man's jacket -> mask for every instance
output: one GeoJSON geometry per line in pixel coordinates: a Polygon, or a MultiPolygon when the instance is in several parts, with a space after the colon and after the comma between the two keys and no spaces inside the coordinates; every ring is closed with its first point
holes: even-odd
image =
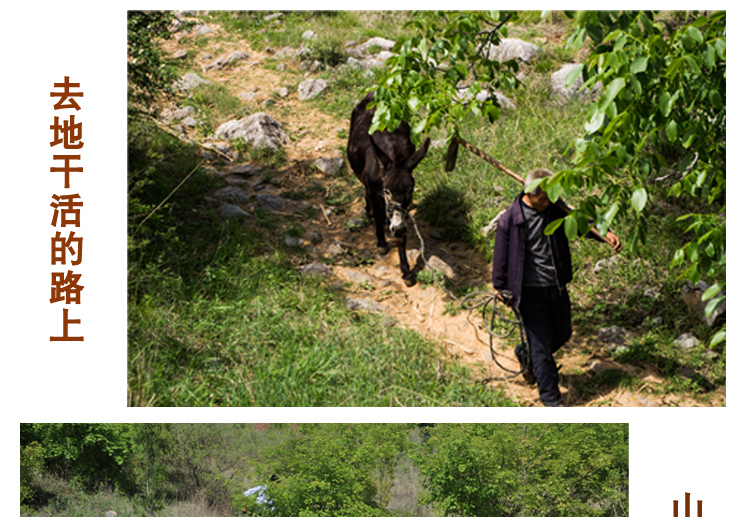
{"type": "MultiPolygon", "coordinates": [[[[492,279],[494,288],[498,291],[508,290],[513,293],[513,306],[518,307],[520,303],[522,287],[526,236],[526,227],[520,200],[525,194],[521,193],[515,199],[508,209],[502,214],[497,226],[495,242],[492,279]]],[[[560,225],[553,234],[549,236],[558,286],[562,290],[572,279],[572,265],[569,244],[564,231],[564,225],[560,225]]],[[[565,212],[554,204],[550,204],[544,212],[545,220],[545,226],[555,220],[565,217],[565,212]]],[[[586,237],[597,238],[590,234],[586,237]]]]}

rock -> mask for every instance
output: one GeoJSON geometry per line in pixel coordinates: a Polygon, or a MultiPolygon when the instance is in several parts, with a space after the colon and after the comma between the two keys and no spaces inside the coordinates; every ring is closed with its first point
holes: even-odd
{"type": "Polygon", "coordinates": [[[259,194],[256,199],[257,205],[261,208],[274,212],[287,213],[291,213],[308,208],[312,205],[303,201],[295,201],[284,198],[277,195],[269,194],[259,194]]]}
{"type": "Polygon", "coordinates": [[[259,94],[258,92],[244,92],[237,95],[240,98],[247,101],[251,101],[255,99],[259,94]]]}
{"type": "Polygon", "coordinates": [[[682,333],[677,339],[672,342],[678,345],[684,349],[690,349],[700,345],[700,341],[696,337],[689,333],[682,333]]]}
{"type": "Polygon", "coordinates": [[[117,512],[113,511],[109,511],[105,512],[105,517],[117,517],[117,512]]]}
{"type": "Polygon", "coordinates": [[[345,307],[350,310],[370,312],[386,312],[386,307],[382,304],[373,300],[361,299],[347,297],[344,301],[345,307]]]}
{"type": "Polygon", "coordinates": [[[366,56],[359,61],[362,67],[367,69],[374,68],[381,68],[385,66],[386,60],[394,54],[392,52],[384,50],[374,55],[370,55],[366,56]]]}
{"type": "Polygon", "coordinates": [[[195,117],[189,116],[182,120],[182,124],[190,128],[194,128],[200,124],[201,123],[194,118],[195,117]]]}
{"type": "Polygon", "coordinates": [[[566,64],[559,70],[551,75],[552,95],[563,101],[566,101],[579,96],[593,96],[598,95],[602,89],[600,82],[592,88],[581,90],[583,83],[583,78],[579,75],[570,87],[566,87],[566,80],[569,72],[578,65],[572,64],[566,64]]]}
{"type": "Polygon", "coordinates": [[[627,332],[624,328],[616,326],[610,326],[612,327],[601,328],[598,333],[598,339],[606,344],[619,345],[625,345],[627,337],[627,332]]]}
{"type": "Polygon", "coordinates": [[[328,265],[316,262],[315,263],[307,264],[301,267],[300,269],[302,273],[307,276],[320,277],[325,277],[331,275],[333,271],[332,267],[328,265]]]}
{"type": "Polygon", "coordinates": [[[309,79],[304,81],[299,85],[298,90],[299,99],[304,101],[316,97],[327,88],[327,82],[322,79],[309,79]]]}
{"type": "Polygon", "coordinates": [[[277,20],[278,19],[282,17],[283,17],[283,13],[279,12],[264,16],[264,20],[268,22],[277,20]]]}
{"type": "Polygon", "coordinates": [[[317,36],[315,32],[311,30],[306,30],[302,35],[302,39],[306,39],[311,40],[316,38],[317,36]]]}
{"type": "MultiPolygon", "coordinates": [[[[702,301],[702,295],[709,287],[705,281],[699,281],[697,285],[689,282],[681,289],[683,299],[690,309],[699,315],[707,326],[714,326],[719,319],[724,319],[726,314],[726,301],[722,302],[716,311],[707,318],[705,314],[705,309],[709,301],[702,301]]],[[[725,296],[724,292],[720,291],[717,296],[725,296]]]]}
{"type": "Polygon", "coordinates": [[[621,260],[619,256],[615,255],[607,259],[603,259],[595,263],[594,270],[593,270],[596,275],[608,269],[613,268],[616,264],[620,262],[621,260]]]}
{"type": "Polygon", "coordinates": [[[591,371],[598,375],[602,374],[609,369],[606,364],[600,361],[596,360],[592,361],[589,367],[591,371]]]}
{"type": "Polygon", "coordinates": [[[519,39],[508,38],[501,41],[499,46],[490,45],[488,57],[491,60],[497,61],[501,63],[514,59],[519,59],[528,63],[540,50],[539,46],[519,39]]]}
{"type": "Polygon", "coordinates": [[[173,54],[173,58],[176,59],[184,59],[188,56],[187,50],[183,49],[180,49],[173,54]]]}
{"type": "Polygon", "coordinates": [[[228,186],[223,188],[222,188],[213,193],[213,197],[225,202],[235,204],[243,204],[249,202],[249,195],[242,189],[232,186],[228,186]]]}
{"type": "Polygon", "coordinates": [[[346,51],[352,54],[363,58],[373,54],[370,49],[374,47],[386,51],[390,51],[396,43],[394,41],[380,37],[374,37],[357,46],[351,47],[346,51]]]}
{"type": "Polygon", "coordinates": [[[344,163],[343,159],[339,157],[333,157],[327,158],[319,158],[314,161],[313,165],[326,175],[331,176],[335,176],[340,170],[344,163]]]}
{"type": "Polygon", "coordinates": [[[689,379],[693,379],[699,375],[697,371],[690,367],[686,366],[680,366],[676,371],[677,374],[681,376],[689,379]]]}
{"type": "Polygon", "coordinates": [[[339,242],[333,242],[328,248],[328,252],[332,257],[336,257],[340,256],[345,255],[348,251],[346,246],[339,242]]]}
{"type": "Polygon", "coordinates": [[[226,56],[221,57],[212,63],[206,68],[209,70],[220,70],[232,63],[243,60],[249,59],[249,55],[242,51],[235,51],[230,54],[226,56]]]}
{"type": "Polygon", "coordinates": [[[286,234],[283,236],[284,243],[286,246],[291,248],[298,247],[302,245],[302,241],[300,238],[286,234]]]}
{"type": "Polygon", "coordinates": [[[354,68],[363,68],[363,65],[355,58],[351,56],[349,56],[346,61],[346,65],[351,67],[354,68]]]}
{"type": "Polygon", "coordinates": [[[234,204],[222,203],[218,210],[219,215],[225,218],[230,218],[240,216],[249,216],[249,213],[245,211],[245,210],[234,204]]]}
{"type": "Polygon", "coordinates": [[[437,271],[443,274],[448,278],[454,281],[457,275],[455,271],[452,266],[436,255],[432,255],[427,261],[427,265],[433,270],[437,271]]]}
{"type": "Polygon", "coordinates": [[[282,98],[284,98],[288,96],[289,95],[289,91],[287,88],[283,87],[278,89],[274,92],[277,94],[282,98]]]}
{"type": "Polygon", "coordinates": [[[442,231],[436,228],[432,228],[429,232],[429,235],[432,239],[439,240],[443,239],[444,236],[442,231]]]}
{"type": "Polygon", "coordinates": [[[231,169],[230,173],[235,175],[239,175],[245,177],[253,176],[263,171],[263,169],[251,163],[246,163],[235,166],[231,169]]]}
{"type": "Polygon", "coordinates": [[[206,85],[211,84],[211,82],[198,76],[197,74],[193,73],[186,73],[172,85],[174,89],[183,91],[187,91],[198,87],[202,85],[206,85]]]}
{"type": "Polygon", "coordinates": [[[197,112],[193,106],[184,106],[182,107],[173,107],[164,109],[160,114],[160,115],[168,124],[175,120],[182,120],[191,116],[197,112]]]}
{"type": "MultiPolygon", "coordinates": [[[[515,109],[516,107],[512,101],[502,94],[498,92],[491,92],[485,89],[484,89],[477,93],[475,98],[480,101],[484,102],[494,96],[500,106],[507,109],[515,109]]],[[[459,100],[467,100],[470,98],[468,89],[466,89],[458,92],[457,96],[459,100]]]]}
{"type": "Polygon", "coordinates": [[[243,118],[239,120],[232,120],[223,124],[217,129],[216,134],[219,137],[231,141],[239,138],[247,142],[251,143],[257,148],[266,148],[277,149],[290,142],[289,138],[285,132],[282,125],[271,117],[264,113],[260,112],[243,118]]]}
{"type": "Polygon", "coordinates": [[[193,28],[192,34],[197,35],[205,35],[210,34],[214,32],[212,28],[207,25],[203,24],[197,26],[193,28]]]}

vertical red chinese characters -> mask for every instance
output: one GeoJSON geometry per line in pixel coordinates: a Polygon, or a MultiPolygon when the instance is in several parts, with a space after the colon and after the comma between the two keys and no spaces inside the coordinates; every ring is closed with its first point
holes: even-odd
{"type": "MultiPolygon", "coordinates": [[[[60,114],[56,114],[50,127],[53,134],[50,145],[53,149],[54,166],[50,167],[50,173],[63,173],[63,187],[66,192],[53,194],[50,206],[54,210],[50,224],[56,229],[50,243],[51,255],[51,265],[62,269],[51,273],[51,285],[50,304],[59,303],[80,305],[83,286],[80,282],[82,275],[69,267],[78,266],[82,263],[83,237],[76,235],[76,231],[81,225],[81,213],[83,202],[79,193],[67,193],[71,186],[71,173],[83,173],[83,167],[77,166],[81,159],[80,151],[84,144],[82,140],[82,122],[76,122],[76,114],[81,108],[75,98],[83,97],[83,92],[79,91],[80,83],[72,83],[66,75],[63,82],[54,84],[54,89],[49,96],[58,99],[54,105],[55,112],[63,110],[60,114]]],[[[81,320],[72,318],[67,307],[62,310],[62,335],[50,336],[50,341],[84,341],[83,335],[71,335],[72,331],[68,326],[81,324],[81,320]]]]}

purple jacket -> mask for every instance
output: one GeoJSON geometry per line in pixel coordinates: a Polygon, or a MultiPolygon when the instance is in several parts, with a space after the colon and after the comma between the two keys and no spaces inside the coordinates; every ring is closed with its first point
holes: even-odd
{"type": "MultiPolygon", "coordinates": [[[[526,230],[521,204],[523,193],[518,195],[510,206],[502,215],[497,226],[495,242],[492,278],[494,287],[497,291],[508,290],[514,294],[513,304],[516,308],[520,304],[523,276],[526,230]]],[[[572,279],[572,264],[568,240],[562,224],[550,237],[551,248],[553,255],[553,260],[557,274],[558,288],[563,289],[572,279]]],[[[551,203],[544,213],[546,220],[545,225],[566,215],[558,206],[551,203]]],[[[590,234],[586,236],[594,237],[590,234]]]]}

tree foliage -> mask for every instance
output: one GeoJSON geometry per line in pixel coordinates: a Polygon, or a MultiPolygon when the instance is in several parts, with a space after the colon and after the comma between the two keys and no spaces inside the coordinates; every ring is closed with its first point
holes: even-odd
{"type": "Polygon", "coordinates": [[[128,81],[129,113],[149,109],[155,98],[169,91],[170,85],[176,78],[174,74],[164,61],[163,52],[159,45],[162,40],[171,38],[172,34],[170,29],[175,20],[174,14],[169,11],[128,11],[127,21],[128,31],[127,43],[128,51],[128,63],[127,67],[128,81]]]}
{"type": "Polygon", "coordinates": [[[582,516],[611,517],[628,515],[628,427],[623,424],[443,424],[434,429],[429,440],[414,455],[421,472],[426,478],[427,500],[437,506],[444,515],[476,516],[582,516]]]}
{"type": "Polygon", "coordinates": [[[387,60],[388,71],[375,90],[375,100],[378,104],[371,130],[395,129],[404,120],[412,125],[412,137],[416,142],[421,134],[442,126],[457,129],[468,114],[482,115],[493,121],[500,115],[500,104],[494,96],[478,97],[483,85],[495,91],[514,89],[519,83],[514,74],[518,68],[515,59],[502,64],[488,58],[491,45],[498,45],[502,36],[507,36],[507,24],[517,18],[514,11],[430,12],[418,11],[406,25],[418,33],[414,37],[400,39],[394,47],[394,55],[387,60]]]}
{"type": "Polygon", "coordinates": [[[589,193],[579,210],[586,216],[595,218],[599,231],[606,231],[619,213],[632,213],[631,240],[644,239],[648,222],[645,209],[649,201],[660,194],[661,183],[671,184],[668,195],[688,198],[693,210],[679,219],[689,240],[674,253],[673,263],[693,284],[704,278],[717,283],[705,296],[714,299],[708,304],[707,313],[712,312],[724,298],[716,296],[725,280],[726,262],[726,12],[718,11],[708,16],[700,16],[674,27],[664,18],[658,20],[653,12],[629,12],[615,13],[586,11],[577,13],[577,26],[568,43],[577,49],[589,37],[593,44],[592,53],[579,69],[588,87],[600,81],[603,87],[602,96],[588,108],[585,135],[575,142],[576,155],[573,169],[563,171],[550,181],[547,189],[555,194],[583,187],[589,193]]]}
{"type": "Polygon", "coordinates": [[[379,480],[385,479],[389,482],[396,456],[403,447],[408,427],[400,424],[304,424],[273,452],[266,468],[269,474],[275,474],[279,479],[269,484],[266,493],[272,501],[276,514],[312,517],[344,517],[389,515],[384,508],[386,501],[378,500],[379,480]]]}
{"type": "MultiPolygon", "coordinates": [[[[586,88],[601,84],[601,95],[589,105],[580,137],[569,143],[574,155],[571,167],[540,183],[553,200],[573,194],[581,200],[569,216],[546,229],[551,233],[562,223],[569,229],[589,227],[592,220],[602,235],[618,221],[623,222],[631,249],[645,242],[649,207],[656,198],[683,198],[692,210],[678,219],[686,235],[684,245],[674,251],[673,267],[693,283],[703,279],[715,283],[705,296],[709,313],[724,300],[718,293],[725,282],[726,260],[726,12],[722,11],[681,19],[652,12],[615,12],[583,11],[566,13],[576,21],[567,45],[578,52],[585,44],[588,57],[567,76],[568,86],[580,75],[586,88]]],[[[467,117],[480,116],[493,123],[500,111],[494,96],[476,97],[483,88],[496,92],[511,90],[517,86],[515,61],[502,65],[489,59],[485,48],[507,34],[507,24],[517,19],[514,12],[453,12],[449,13],[418,13],[410,24],[418,34],[399,43],[387,64],[389,68],[375,90],[378,106],[371,130],[395,129],[401,119],[412,124],[414,139],[433,128],[444,126],[457,135],[467,117]]]]}

